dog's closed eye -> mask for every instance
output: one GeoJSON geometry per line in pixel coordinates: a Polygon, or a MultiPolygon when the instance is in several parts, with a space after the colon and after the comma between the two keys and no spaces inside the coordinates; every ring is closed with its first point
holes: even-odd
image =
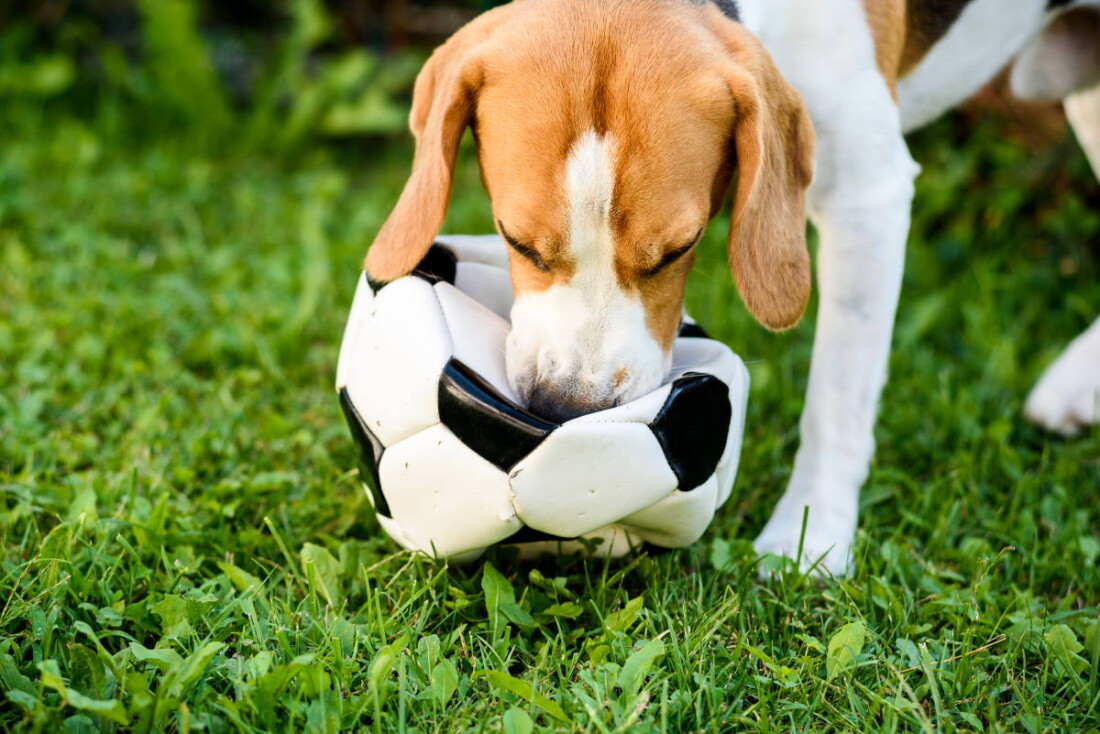
{"type": "Polygon", "coordinates": [[[503,224],[498,219],[497,223],[500,231],[503,237],[510,247],[533,264],[537,269],[547,273],[550,269],[549,265],[545,262],[539,252],[529,245],[523,242],[518,240],[508,233],[503,224]]]}
{"type": "Polygon", "coordinates": [[[643,272],[643,277],[650,277],[656,275],[673,263],[680,259],[695,247],[702,235],[702,230],[699,230],[688,243],[664,254],[658,263],[643,272]]]}

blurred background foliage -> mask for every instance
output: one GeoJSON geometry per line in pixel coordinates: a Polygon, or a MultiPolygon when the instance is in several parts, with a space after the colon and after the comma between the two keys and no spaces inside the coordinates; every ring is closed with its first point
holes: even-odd
{"type": "MultiPolygon", "coordinates": [[[[271,154],[300,152],[308,142],[407,141],[406,116],[412,82],[431,49],[477,14],[503,1],[499,0],[233,0],[0,0],[0,122],[32,128],[66,117],[82,121],[64,130],[88,144],[96,135],[113,135],[132,140],[171,138],[217,150],[271,154]]],[[[1000,81],[983,91],[967,115],[955,116],[949,142],[959,142],[973,131],[975,118],[994,110],[998,135],[1030,148],[1047,151],[1065,139],[1065,122],[1058,105],[1034,106],[1011,100],[1000,81]]]]}
{"type": "MultiPolygon", "coordinates": [[[[0,124],[49,128],[66,119],[61,129],[85,155],[94,153],[94,139],[105,135],[134,142],[166,138],[214,150],[265,154],[300,153],[311,142],[331,143],[408,141],[405,116],[416,72],[433,47],[477,14],[502,0],[191,0],[0,0],[0,124]]],[[[1010,99],[1000,83],[986,88],[968,115],[955,116],[949,134],[934,136],[942,142],[959,143],[975,130],[975,116],[996,112],[997,134],[1030,148],[1047,151],[1065,139],[1065,123],[1058,106],[1029,106],[1010,99]]]]}
{"type": "Polygon", "coordinates": [[[37,102],[80,113],[119,133],[133,134],[135,122],[144,134],[166,131],[209,145],[272,151],[297,149],[309,138],[388,137],[404,133],[408,93],[420,65],[432,47],[479,12],[496,3],[486,0],[408,3],[403,0],[293,0],[220,2],[207,0],[0,0],[0,105],[37,102]]]}

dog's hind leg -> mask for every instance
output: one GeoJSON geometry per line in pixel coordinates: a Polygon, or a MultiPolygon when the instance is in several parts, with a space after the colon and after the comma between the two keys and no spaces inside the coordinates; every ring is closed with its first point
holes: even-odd
{"type": "Polygon", "coordinates": [[[1048,429],[1068,435],[1076,434],[1084,427],[1100,423],[1100,318],[1073,342],[1044,373],[1029,395],[1025,407],[1025,413],[1030,420],[1048,429]]]}
{"type": "MultiPolygon", "coordinates": [[[[1070,123],[1098,178],[1100,178],[1100,52],[1100,13],[1093,2],[1082,2],[1057,13],[1016,59],[1011,76],[1013,91],[1022,98],[1043,101],[1063,100],[1070,123]]],[[[1045,428],[1066,434],[1076,433],[1085,427],[1100,422],[1100,319],[1071,344],[1045,372],[1027,399],[1024,411],[1028,418],[1045,428]]]]}
{"type": "MultiPolygon", "coordinates": [[[[1092,326],[1076,339],[1045,372],[1030,394],[1025,406],[1025,414],[1032,421],[1050,430],[1072,435],[1087,426],[1100,423],[1100,318],[1092,326]]],[[[1098,178],[1100,178],[1100,85],[1071,95],[1065,99],[1065,108],[1072,127],[1098,178]]]]}

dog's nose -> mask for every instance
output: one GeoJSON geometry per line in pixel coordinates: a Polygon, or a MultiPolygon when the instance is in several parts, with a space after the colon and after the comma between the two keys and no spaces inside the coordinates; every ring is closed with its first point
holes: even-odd
{"type": "Polygon", "coordinates": [[[527,399],[528,409],[541,417],[556,422],[564,422],[584,414],[611,407],[615,399],[610,394],[605,398],[601,398],[596,390],[578,380],[540,380],[531,391],[527,399]]]}

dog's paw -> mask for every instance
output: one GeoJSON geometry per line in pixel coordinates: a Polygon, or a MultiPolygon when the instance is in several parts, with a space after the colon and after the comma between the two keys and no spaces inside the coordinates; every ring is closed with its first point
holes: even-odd
{"type": "MultiPolygon", "coordinates": [[[[761,556],[773,555],[797,561],[800,570],[821,576],[843,576],[853,572],[852,553],[857,517],[855,492],[845,487],[842,491],[818,494],[800,491],[792,485],[781,499],[768,523],[754,542],[755,552],[761,556]]],[[[767,575],[774,570],[773,564],[765,563],[761,566],[762,574],[767,575]]]]}
{"type": "Polygon", "coordinates": [[[1075,340],[1057,360],[1047,369],[1031,392],[1026,402],[1024,411],[1027,418],[1046,429],[1066,435],[1074,435],[1086,427],[1100,423],[1100,321],[1097,321],[1091,328],[1075,340]]]}

